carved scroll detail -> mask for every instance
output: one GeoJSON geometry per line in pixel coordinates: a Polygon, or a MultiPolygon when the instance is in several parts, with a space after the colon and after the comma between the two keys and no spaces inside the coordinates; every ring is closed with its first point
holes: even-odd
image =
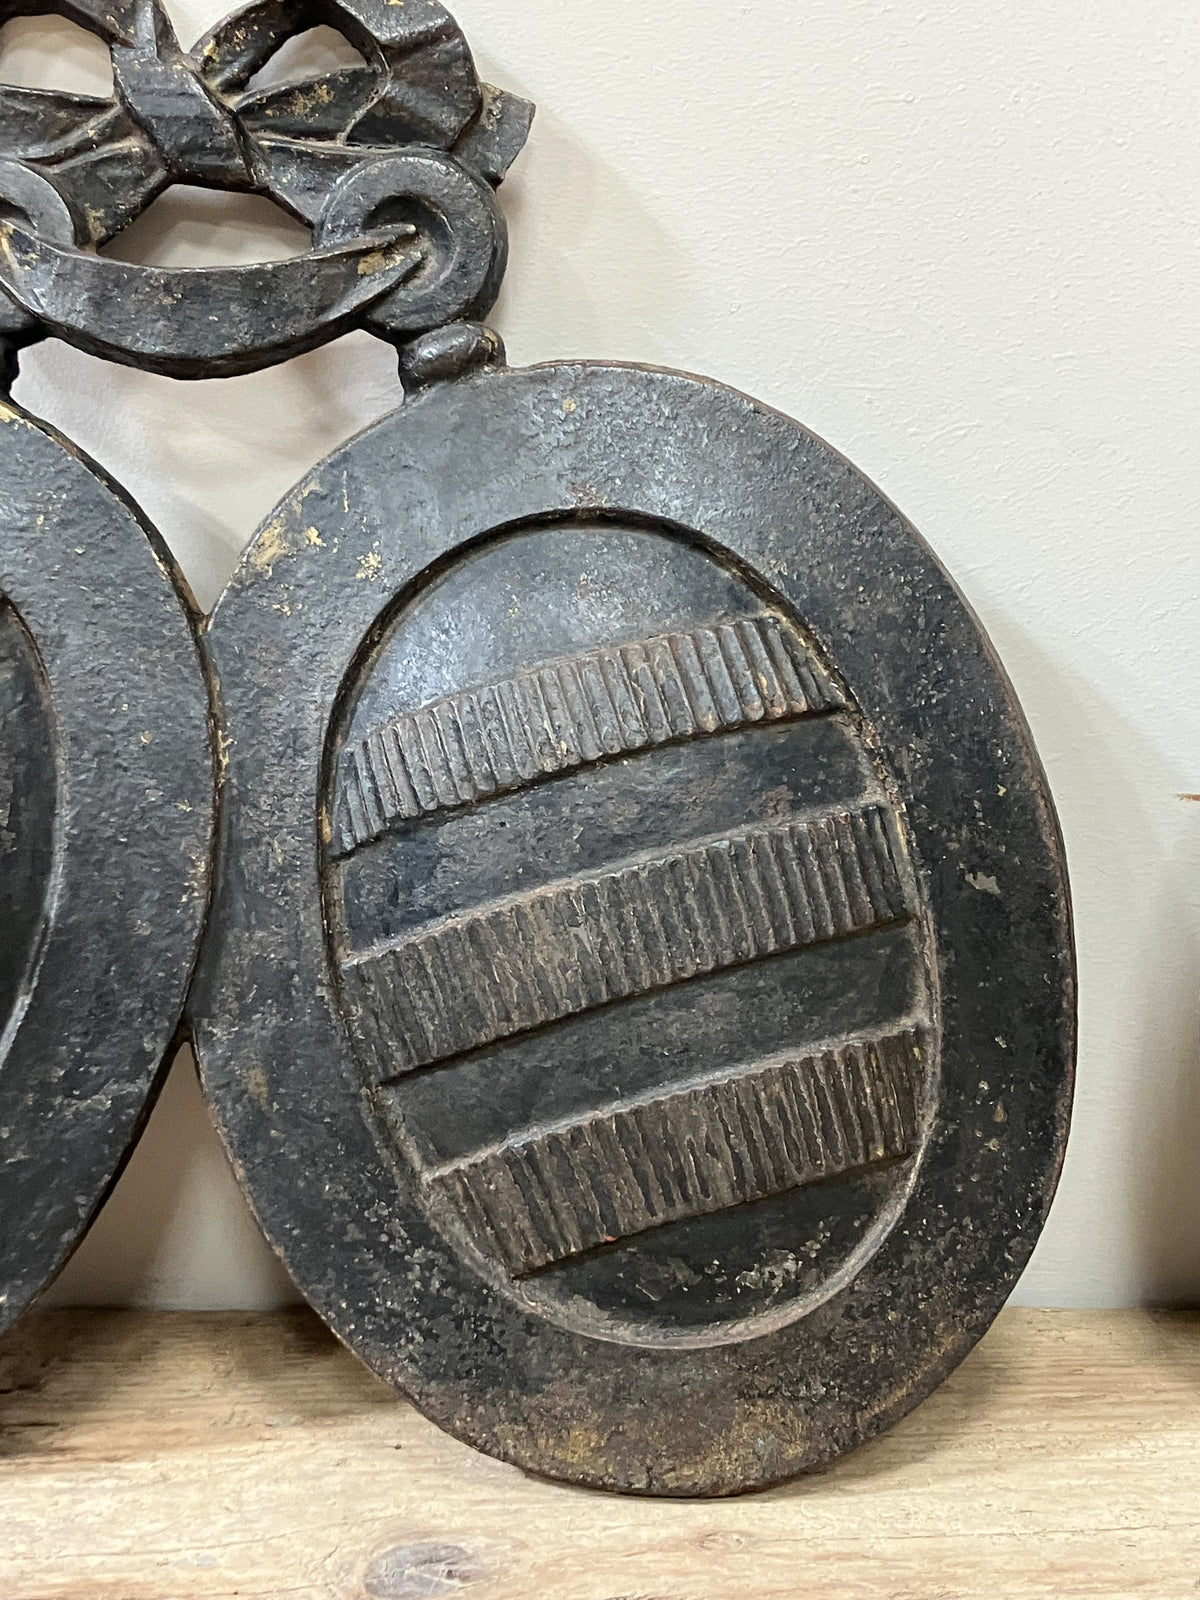
{"type": "Polygon", "coordinates": [[[911,915],[916,890],[896,817],[889,806],[874,804],[776,827],[749,828],[719,839],[499,901],[351,957],[342,966],[351,1023],[383,1080],[543,1024],[725,968],[903,919],[911,915]]]}
{"type": "Polygon", "coordinates": [[[844,708],[842,696],[793,631],[770,614],[557,660],[484,687],[457,694],[387,723],[347,750],[342,765],[342,799],[337,821],[338,847],[345,854],[422,815],[465,806],[610,758],[683,740],[844,708]]]}
{"type": "Polygon", "coordinates": [[[433,1192],[455,1205],[482,1248],[499,1256],[512,1276],[524,1276],[597,1247],[670,1223],[713,1213],[912,1153],[920,1119],[921,1048],[918,1033],[910,1030],[862,1041],[852,1041],[806,1056],[784,1055],[663,1096],[605,1108],[578,1122],[530,1133],[496,1149],[441,1169],[426,1179],[433,1192]]]}

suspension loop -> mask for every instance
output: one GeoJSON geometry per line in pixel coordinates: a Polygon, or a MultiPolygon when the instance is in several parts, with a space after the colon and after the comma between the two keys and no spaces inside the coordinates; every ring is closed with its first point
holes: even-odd
{"type": "Polygon", "coordinates": [[[386,232],[400,225],[413,228],[422,263],[404,285],[377,302],[363,319],[370,330],[390,342],[401,343],[442,325],[485,315],[496,301],[507,261],[507,229],[492,190],[445,155],[424,151],[385,157],[351,171],[333,190],[316,232],[319,243],[332,247],[380,229],[386,232]]]}
{"type": "MultiPolygon", "coordinates": [[[[68,248],[75,243],[76,225],[66,201],[49,180],[14,161],[0,159],[0,224],[9,221],[25,225],[42,237],[68,248]]],[[[18,374],[19,351],[45,338],[48,331],[39,319],[4,296],[0,294],[0,393],[9,394],[18,374]]]]}

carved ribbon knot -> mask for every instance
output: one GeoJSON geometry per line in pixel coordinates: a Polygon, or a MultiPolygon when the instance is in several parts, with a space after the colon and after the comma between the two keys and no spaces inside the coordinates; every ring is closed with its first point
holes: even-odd
{"type": "Polygon", "coordinates": [[[106,99],[0,85],[0,195],[12,220],[0,225],[0,286],[16,305],[0,317],[0,333],[19,345],[49,331],[104,356],[181,377],[218,376],[268,365],[361,324],[400,344],[416,334],[490,309],[506,264],[506,233],[493,193],[525,143],[534,108],[480,82],[464,34],[438,0],[252,0],[185,52],[158,0],[7,0],[0,18],[49,9],[99,34],[111,48],[115,95],[106,99]],[[300,260],[256,267],[168,272],[125,266],[83,252],[108,242],[175,183],[263,194],[313,229],[316,250],[300,260]],[[363,57],[362,64],[264,89],[255,81],[285,42],[321,24],[336,27],[363,57]]]}

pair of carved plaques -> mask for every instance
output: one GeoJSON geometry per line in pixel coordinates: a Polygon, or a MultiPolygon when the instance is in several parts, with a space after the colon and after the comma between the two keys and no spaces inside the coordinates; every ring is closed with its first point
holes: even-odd
{"type": "MultiPolygon", "coordinates": [[[[506,1460],[579,1483],[659,1494],[722,1493],[768,1483],[835,1457],[905,1414],[945,1377],[991,1322],[1027,1260],[1051,1199],[1065,1141],[1073,1062],[1073,974],[1066,876],[1053,811],[1018,705],[980,628],[926,546],[856,470],[796,424],[723,387],[674,373],[591,363],[511,371],[480,326],[504,265],[491,184],[525,133],[529,113],[449,70],[462,36],[434,5],[402,50],[395,15],[360,4],[301,8],[378,47],[371,83],[336,84],[337,128],[304,141],[305,207],[355,219],[338,244],[359,264],[376,248],[416,253],[416,279],[383,275],[368,318],[400,347],[407,402],[317,468],[265,524],[199,637],[178,577],[145,520],[60,438],[11,407],[0,424],[3,523],[0,634],[3,1057],[0,1078],[0,1323],[18,1313],[63,1259],[110,1183],[182,1017],[230,1153],[263,1227],[313,1305],[349,1345],[442,1426],[506,1460]],[[411,120],[443,92],[439,184],[386,201],[400,164],[435,160],[411,120]]],[[[109,354],[193,376],[277,360],[293,343],[228,327],[196,354],[204,287],[184,282],[180,313],[109,354]]],[[[283,158],[236,72],[219,75],[144,28],[132,41],[236,120],[255,186],[267,189],[283,158]]],[[[50,320],[29,211],[2,281],[20,317],[82,341],[70,296],[50,320]]],[[[280,10],[256,4],[213,37],[276,47],[280,10]]],[[[131,95],[120,101],[160,160],[168,140],[131,95]]]]}

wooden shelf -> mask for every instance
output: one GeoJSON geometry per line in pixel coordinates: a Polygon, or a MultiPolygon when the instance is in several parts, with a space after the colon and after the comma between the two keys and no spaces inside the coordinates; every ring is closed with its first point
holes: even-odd
{"type": "Polygon", "coordinates": [[[659,1503],[610,1497],[540,1482],[458,1445],[390,1395],[305,1312],[271,1316],[53,1312],[29,1319],[0,1344],[0,1595],[6,1600],[437,1600],[946,1600],[1152,1596],[1156,1600],[1195,1600],[1200,1590],[1200,1315],[1009,1312],[945,1388],[890,1434],[827,1472],[765,1494],[724,1502],[659,1503]]]}

